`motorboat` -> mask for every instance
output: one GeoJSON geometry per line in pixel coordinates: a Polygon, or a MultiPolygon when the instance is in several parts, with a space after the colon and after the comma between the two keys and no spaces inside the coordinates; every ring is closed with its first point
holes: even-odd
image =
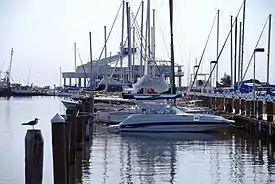
{"type": "Polygon", "coordinates": [[[83,103],[81,101],[77,101],[72,99],[69,100],[63,99],[61,101],[64,106],[68,109],[69,108],[74,108],[81,105],[83,103]]]}
{"type": "Polygon", "coordinates": [[[142,113],[148,109],[154,108],[155,107],[160,108],[166,105],[167,105],[165,101],[157,101],[153,100],[155,101],[137,101],[135,105],[131,105],[126,107],[118,108],[113,108],[114,106],[112,105],[110,109],[110,107],[96,112],[95,121],[109,125],[119,124],[121,122],[125,119],[132,114],[137,114],[142,113]]]}
{"type": "Polygon", "coordinates": [[[179,109],[187,113],[198,114],[213,114],[216,112],[214,111],[216,110],[207,108],[199,107],[192,107],[178,106],[179,109]]]}
{"type": "Polygon", "coordinates": [[[163,96],[159,97],[156,97],[156,95],[153,95],[155,97],[152,99],[152,95],[146,95],[142,94],[143,95],[132,95],[131,100],[131,104],[127,105],[127,107],[122,107],[123,104],[120,104],[121,108],[116,108],[115,109],[114,104],[110,105],[103,110],[100,110],[96,112],[95,121],[109,125],[118,124],[132,114],[137,114],[142,113],[147,109],[155,108],[159,108],[163,107],[167,105],[167,103],[163,98],[163,96]],[[151,98],[147,98],[147,97],[151,97],[151,98]]]}
{"type": "MultiPolygon", "coordinates": [[[[111,125],[118,124],[132,114],[142,114],[146,109],[159,108],[163,108],[169,104],[170,103],[165,100],[157,99],[151,100],[153,99],[150,99],[146,100],[136,100],[135,105],[131,105],[126,107],[115,108],[114,105],[105,108],[100,110],[96,113],[95,121],[108,125],[111,125]]],[[[177,107],[181,110],[186,113],[197,114],[214,114],[214,110],[210,109],[207,109],[199,107],[177,107]]],[[[138,98],[137,95],[136,98],[138,98]]]]}
{"type": "Polygon", "coordinates": [[[132,114],[125,119],[120,123],[116,125],[110,125],[107,130],[112,133],[127,132],[190,132],[213,132],[218,131],[222,128],[228,127],[230,124],[235,123],[235,121],[226,119],[220,116],[213,115],[207,114],[196,114],[186,113],[179,109],[175,106],[167,106],[164,108],[156,109],[152,109],[143,113],[136,114],[132,114]]]}

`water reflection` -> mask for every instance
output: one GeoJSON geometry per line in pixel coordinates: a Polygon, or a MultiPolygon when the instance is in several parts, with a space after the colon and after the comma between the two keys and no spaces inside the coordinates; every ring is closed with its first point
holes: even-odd
{"type": "Polygon", "coordinates": [[[274,144],[258,137],[233,132],[225,134],[171,134],[157,133],[153,134],[143,133],[131,133],[119,135],[101,134],[94,134],[94,141],[92,147],[90,171],[90,181],[97,183],[169,183],[173,184],[185,182],[188,183],[214,183],[218,184],[225,183],[270,183],[274,182],[274,144]]]}
{"type": "MultiPolygon", "coordinates": [[[[76,168],[76,183],[81,183],[85,184],[94,183],[104,183],[108,184],[119,183],[168,183],[179,184],[183,183],[228,184],[234,183],[247,184],[253,183],[257,184],[268,183],[275,183],[275,161],[274,157],[275,149],[275,141],[272,142],[265,137],[261,137],[235,129],[229,130],[225,133],[213,134],[165,134],[161,133],[153,134],[143,133],[116,135],[107,133],[105,128],[94,130],[93,139],[83,145],[83,150],[77,154],[78,159],[76,168]]],[[[0,183],[6,184],[11,183],[22,183],[24,180],[24,138],[27,127],[22,127],[20,122],[32,119],[34,115],[40,117],[41,120],[37,126],[42,129],[44,140],[44,176],[43,180],[45,184],[52,183],[51,128],[49,121],[56,112],[60,111],[60,100],[52,98],[36,98],[28,99],[20,99],[0,100],[0,165],[6,167],[0,167],[0,183]]]]}

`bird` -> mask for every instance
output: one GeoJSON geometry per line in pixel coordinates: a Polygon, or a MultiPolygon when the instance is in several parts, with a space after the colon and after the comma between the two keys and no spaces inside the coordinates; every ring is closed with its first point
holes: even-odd
{"type": "Polygon", "coordinates": [[[22,123],[22,125],[29,125],[33,127],[34,130],[34,125],[36,125],[37,124],[39,119],[37,118],[33,119],[35,120],[30,121],[27,123],[22,123]]]}

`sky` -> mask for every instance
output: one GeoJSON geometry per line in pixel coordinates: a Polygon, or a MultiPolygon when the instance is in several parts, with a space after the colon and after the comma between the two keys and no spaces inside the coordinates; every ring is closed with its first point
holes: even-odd
{"type": "MultiPolygon", "coordinates": [[[[89,30],[92,34],[93,57],[98,59],[104,44],[104,26],[107,26],[107,32],[109,32],[122,0],[40,0],[0,0],[0,70],[6,71],[9,64],[11,48],[14,48],[13,60],[11,73],[13,80],[24,84],[31,83],[42,85],[59,85],[60,77],[60,66],[62,71],[74,71],[73,43],[76,42],[84,64],[89,60],[89,30]]],[[[174,0],[174,34],[175,62],[183,66],[185,74],[183,80],[185,85],[189,76],[187,74],[191,72],[196,60],[199,61],[217,10],[220,9],[220,36],[219,49],[221,49],[230,30],[230,14],[235,17],[242,3],[242,0],[174,0]]],[[[246,67],[269,13],[275,15],[275,0],[247,0],[246,7],[244,54],[244,66],[246,67]]],[[[156,57],[169,60],[170,54],[169,0],[151,0],[151,8],[156,10],[156,57]]],[[[216,25],[215,23],[202,63],[202,72],[209,72],[209,62],[216,59],[216,25]]],[[[121,36],[121,14],[120,12],[107,45],[107,52],[118,53],[121,36]]],[[[230,74],[230,40],[227,41],[219,61],[219,76],[221,77],[225,72],[230,74]]],[[[266,64],[267,52],[256,54],[256,78],[262,81],[266,81],[266,64]]],[[[270,73],[271,82],[275,82],[275,17],[272,18],[270,73]]],[[[268,24],[257,47],[267,48],[268,24]]],[[[140,4],[141,0],[129,0],[132,11],[136,12],[140,4]]],[[[251,65],[245,78],[253,78],[253,69],[251,65]]],[[[242,11],[237,21],[242,21],[242,11]]],[[[76,65],[82,64],[79,57],[76,65]]],[[[140,22],[140,14],[136,20],[140,22]]],[[[145,8],[148,1],[145,1],[145,8]]]]}

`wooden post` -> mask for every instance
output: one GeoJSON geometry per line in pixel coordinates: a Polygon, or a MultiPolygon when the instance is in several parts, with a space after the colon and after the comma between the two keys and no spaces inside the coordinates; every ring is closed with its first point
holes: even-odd
{"type": "Polygon", "coordinates": [[[82,115],[76,117],[77,122],[76,123],[76,144],[77,142],[76,146],[76,150],[82,150],[83,142],[83,132],[85,123],[84,122],[84,118],[85,120],[84,116],[80,116],[82,115]]]}
{"type": "Polygon", "coordinates": [[[76,116],[78,109],[74,108],[70,108],[72,109],[67,109],[66,113],[68,118],[68,122],[69,121],[71,122],[71,126],[70,143],[70,165],[74,165],[75,163],[75,159],[76,143],[76,126],[77,122],[76,124],[77,119],[76,121],[76,116]]]}
{"type": "Polygon", "coordinates": [[[84,120],[85,121],[84,124],[84,139],[85,141],[89,141],[90,140],[91,134],[90,128],[92,123],[91,124],[92,118],[90,117],[85,117],[84,120]]]}
{"type": "Polygon", "coordinates": [[[263,103],[262,99],[259,99],[257,102],[257,119],[262,120],[263,114],[263,103]]]}
{"type": "Polygon", "coordinates": [[[273,103],[272,99],[267,99],[267,103],[266,101],[267,105],[266,111],[267,115],[267,121],[268,123],[272,123],[273,121],[273,103]]]}
{"type": "Polygon", "coordinates": [[[65,144],[66,142],[65,147],[66,145],[65,150],[67,150],[66,153],[66,161],[67,177],[67,182],[71,184],[74,184],[74,182],[71,182],[70,175],[71,177],[70,171],[71,173],[70,168],[70,142],[71,136],[70,138],[71,134],[71,122],[66,119],[65,122],[66,122],[65,125],[65,144]]]}
{"type": "Polygon", "coordinates": [[[234,103],[235,114],[239,114],[240,110],[240,100],[238,96],[236,98],[235,96],[234,103]]]}
{"type": "Polygon", "coordinates": [[[246,109],[246,102],[245,98],[242,97],[240,101],[240,105],[241,109],[240,107],[241,113],[243,115],[245,115],[246,109]]]}
{"type": "Polygon", "coordinates": [[[245,107],[246,111],[245,109],[246,114],[244,114],[248,117],[251,117],[252,113],[251,115],[252,111],[252,102],[250,98],[248,99],[246,99],[245,105],[246,103],[245,107]]]}
{"type": "Polygon", "coordinates": [[[43,156],[44,142],[41,131],[36,129],[34,130],[31,129],[27,131],[25,138],[25,184],[42,184],[43,174],[43,156]]]}
{"type": "Polygon", "coordinates": [[[66,150],[65,131],[65,119],[57,113],[51,120],[52,132],[52,147],[53,159],[54,179],[54,183],[57,184],[68,184],[67,181],[67,173],[66,156],[66,152],[69,150],[66,150]]]}

